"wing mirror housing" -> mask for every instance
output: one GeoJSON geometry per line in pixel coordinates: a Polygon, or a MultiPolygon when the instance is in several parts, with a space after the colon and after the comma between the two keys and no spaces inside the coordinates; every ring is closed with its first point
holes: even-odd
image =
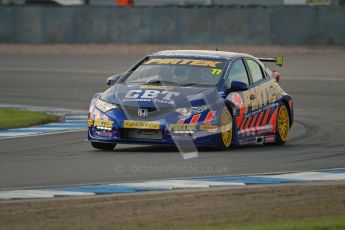
{"type": "Polygon", "coordinates": [[[280,78],[280,75],[278,71],[274,70],[272,70],[272,74],[276,81],[277,82],[279,82],[280,78]]]}
{"type": "Polygon", "coordinates": [[[230,87],[228,84],[226,87],[226,92],[230,93],[231,92],[235,92],[244,91],[248,90],[248,85],[246,83],[239,81],[234,80],[232,81],[230,87]]]}
{"type": "Polygon", "coordinates": [[[107,82],[106,80],[107,85],[114,85],[122,76],[122,74],[116,74],[118,75],[113,75],[107,78],[107,82]]]}

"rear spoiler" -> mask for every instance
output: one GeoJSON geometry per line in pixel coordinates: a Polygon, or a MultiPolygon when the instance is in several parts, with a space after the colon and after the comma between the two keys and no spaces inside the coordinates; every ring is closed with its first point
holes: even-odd
{"type": "Polygon", "coordinates": [[[260,61],[265,62],[273,62],[277,65],[281,67],[283,66],[283,58],[282,56],[278,56],[274,58],[258,58],[260,61]]]}

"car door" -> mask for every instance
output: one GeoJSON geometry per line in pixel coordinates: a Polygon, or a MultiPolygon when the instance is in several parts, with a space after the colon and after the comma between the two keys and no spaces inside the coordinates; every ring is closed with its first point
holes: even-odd
{"type": "MultiPolygon", "coordinates": [[[[231,92],[226,98],[231,101],[236,107],[236,114],[234,114],[237,133],[239,138],[245,137],[245,129],[247,122],[248,116],[248,112],[251,111],[251,104],[244,100],[247,94],[247,90],[243,92],[231,92]]],[[[250,83],[249,73],[245,63],[244,59],[240,58],[240,59],[235,60],[229,68],[225,77],[226,85],[230,86],[232,81],[236,80],[237,81],[241,81],[249,86],[251,82],[250,83]]]]}
{"type": "Polygon", "coordinates": [[[244,95],[245,99],[251,105],[251,109],[249,117],[250,117],[250,125],[249,121],[245,127],[249,132],[251,136],[259,136],[266,132],[266,129],[270,119],[271,112],[269,106],[266,106],[270,103],[269,98],[267,92],[268,79],[267,78],[263,68],[256,60],[250,58],[246,58],[246,64],[248,68],[250,74],[251,84],[250,89],[246,95],[244,95]]]}

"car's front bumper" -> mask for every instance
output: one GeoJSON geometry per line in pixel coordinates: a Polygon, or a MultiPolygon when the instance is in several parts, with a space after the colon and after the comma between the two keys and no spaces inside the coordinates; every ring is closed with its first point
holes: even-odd
{"type": "Polygon", "coordinates": [[[107,113],[103,113],[97,110],[89,114],[88,131],[88,140],[92,142],[115,143],[153,144],[170,145],[180,145],[193,143],[198,147],[213,147],[218,145],[218,127],[210,124],[206,125],[202,122],[193,124],[178,124],[178,117],[174,115],[164,119],[153,118],[151,121],[141,120],[136,120],[139,118],[130,119],[126,117],[118,111],[114,111],[107,113]],[[129,126],[125,121],[133,122],[138,125],[129,126]]]}

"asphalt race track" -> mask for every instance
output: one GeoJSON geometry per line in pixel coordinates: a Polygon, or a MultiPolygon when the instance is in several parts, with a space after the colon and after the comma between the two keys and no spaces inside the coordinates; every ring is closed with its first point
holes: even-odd
{"type": "MultiPolygon", "coordinates": [[[[27,137],[0,140],[0,189],[76,184],[129,181],[149,179],[244,174],[308,170],[345,167],[345,53],[339,54],[309,55],[286,55],[284,68],[279,70],[282,76],[281,85],[295,100],[295,123],[286,146],[261,146],[237,147],[227,152],[205,151],[199,153],[199,157],[185,161],[174,147],[118,145],[113,152],[105,152],[94,150],[86,141],[86,132],[76,132],[51,135],[27,137]]],[[[8,103],[87,110],[92,95],[107,88],[105,80],[112,73],[120,73],[130,67],[139,56],[135,55],[120,56],[112,55],[97,56],[93,55],[9,55],[1,54],[0,59],[0,103],[8,103]]]]}

